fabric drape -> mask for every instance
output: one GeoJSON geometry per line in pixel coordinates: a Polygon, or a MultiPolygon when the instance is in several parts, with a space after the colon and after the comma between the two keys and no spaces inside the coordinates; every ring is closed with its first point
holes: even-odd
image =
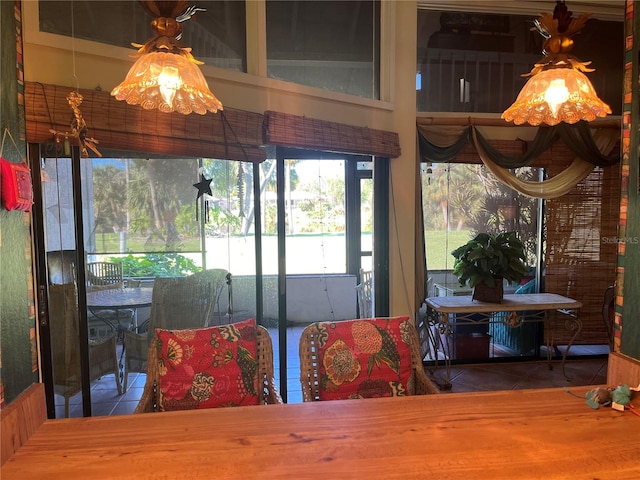
{"type": "Polygon", "coordinates": [[[428,126],[418,125],[418,138],[420,158],[422,162],[446,163],[450,161],[465,147],[469,140],[469,136],[470,128],[467,126],[463,127],[449,126],[428,126]]]}
{"type": "Polygon", "coordinates": [[[537,198],[557,198],[571,190],[593,170],[594,166],[609,166],[619,162],[619,155],[610,155],[618,139],[619,133],[616,129],[599,128],[594,135],[586,121],[571,125],[562,123],[553,127],[539,127],[536,136],[522,156],[513,157],[504,155],[491,146],[475,126],[430,126],[418,125],[418,139],[421,162],[450,162],[468,143],[472,141],[482,161],[493,174],[502,182],[522,194],[537,198]],[[520,180],[509,170],[530,165],[558,139],[562,140],[576,156],[571,165],[560,174],[548,180],[537,182],[520,180]]]}
{"type": "Polygon", "coordinates": [[[472,127],[474,134],[474,144],[477,148],[479,144],[494,163],[504,168],[516,168],[530,165],[545,151],[553,145],[560,138],[574,154],[595,166],[608,166],[616,164],[619,160],[618,156],[612,156],[602,153],[595,141],[587,122],[582,121],[572,125],[561,123],[553,127],[538,128],[536,135],[524,155],[517,157],[505,156],[493,148],[480,133],[476,127],[472,127]]]}
{"type": "MultiPolygon", "coordinates": [[[[485,150],[486,140],[480,141],[481,136],[476,128],[473,128],[473,136],[474,144],[483,163],[496,177],[499,181],[522,194],[532,197],[547,199],[557,198],[571,191],[578,183],[586,178],[593,170],[594,164],[577,155],[568,168],[551,178],[543,181],[528,181],[520,179],[511,171],[498,165],[493,161],[493,157],[485,150]]],[[[599,129],[595,134],[592,140],[595,149],[603,153],[597,158],[606,158],[617,142],[618,132],[613,129],[599,129]]]]}

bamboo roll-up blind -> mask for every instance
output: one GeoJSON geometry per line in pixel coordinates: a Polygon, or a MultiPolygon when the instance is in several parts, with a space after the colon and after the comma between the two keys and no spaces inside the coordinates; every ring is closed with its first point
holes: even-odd
{"type": "Polygon", "coordinates": [[[272,111],[267,111],[264,115],[264,136],[265,144],[269,144],[299,148],[395,158],[399,157],[401,153],[398,134],[394,132],[373,129],[326,121],[272,111]]]}
{"type": "MultiPolygon", "coordinates": [[[[590,175],[565,196],[546,201],[546,216],[545,291],[570,297],[584,303],[579,315],[583,323],[582,332],[575,342],[579,344],[608,344],[608,339],[602,315],[605,289],[614,283],[616,273],[617,231],[619,212],[620,178],[620,165],[603,168],[597,167],[590,175]]],[[[556,344],[566,344],[573,334],[567,332],[563,323],[557,323],[552,327],[556,344]]],[[[559,166],[548,165],[549,175],[556,175],[560,170],[559,166]]],[[[555,316],[558,321],[562,321],[562,316],[555,316]]]]}
{"type": "MultiPolygon", "coordinates": [[[[234,110],[225,110],[216,114],[196,115],[169,114],[153,110],[145,110],[139,106],[133,106],[112,97],[109,92],[79,89],[84,98],[80,108],[88,128],[88,136],[98,141],[98,149],[109,149],[192,157],[200,157],[259,162],[265,160],[266,154],[261,147],[263,114],[234,110]]],[[[25,109],[27,141],[31,143],[47,143],[55,141],[51,129],[61,132],[71,132],[72,111],[66,98],[74,88],[30,82],[25,83],[25,109]]]]}

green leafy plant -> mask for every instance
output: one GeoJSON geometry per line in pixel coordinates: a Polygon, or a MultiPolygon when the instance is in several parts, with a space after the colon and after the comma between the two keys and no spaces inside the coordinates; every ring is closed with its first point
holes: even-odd
{"type": "Polygon", "coordinates": [[[168,276],[182,276],[197,272],[201,270],[191,259],[179,254],[172,253],[170,254],[146,254],[143,256],[128,255],[124,257],[111,257],[109,261],[123,264],[123,274],[127,277],[145,277],[168,276]]]}
{"type": "Polygon", "coordinates": [[[525,263],[526,256],[523,243],[519,239],[514,231],[496,234],[480,233],[470,241],[450,252],[455,258],[453,272],[458,278],[461,285],[469,284],[470,288],[482,283],[492,287],[496,285],[496,279],[503,278],[510,282],[519,282],[529,270],[525,263]]]}

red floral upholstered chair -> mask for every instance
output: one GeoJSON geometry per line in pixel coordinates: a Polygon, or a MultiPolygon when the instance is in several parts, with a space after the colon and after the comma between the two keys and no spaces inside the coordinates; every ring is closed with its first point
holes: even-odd
{"type": "Polygon", "coordinates": [[[440,392],[424,373],[416,330],[409,317],[395,317],[314,323],[306,327],[301,334],[300,345],[301,380],[303,401],[433,394],[440,392]]]}
{"type": "Polygon", "coordinates": [[[206,408],[283,403],[274,384],[273,357],[271,340],[267,330],[251,320],[221,326],[195,329],[173,330],[156,329],[148,350],[147,375],[144,391],[135,413],[206,408]]]}

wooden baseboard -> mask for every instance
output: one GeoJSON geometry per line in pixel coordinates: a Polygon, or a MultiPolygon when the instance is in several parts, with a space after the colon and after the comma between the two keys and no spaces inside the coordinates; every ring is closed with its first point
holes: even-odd
{"type": "Polygon", "coordinates": [[[40,383],[36,383],[32,385],[7,406],[2,409],[0,413],[1,420],[1,438],[0,465],[2,465],[13,455],[42,424],[47,418],[47,413],[45,395],[44,384],[40,383]]]}
{"type": "Polygon", "coordinates": [[[640,386],[640,360],[622,354],[617,352],[613,352],[609,354],[608,363],[607,384],[612,387],[624,384],[634,387],[640,386]]]}

